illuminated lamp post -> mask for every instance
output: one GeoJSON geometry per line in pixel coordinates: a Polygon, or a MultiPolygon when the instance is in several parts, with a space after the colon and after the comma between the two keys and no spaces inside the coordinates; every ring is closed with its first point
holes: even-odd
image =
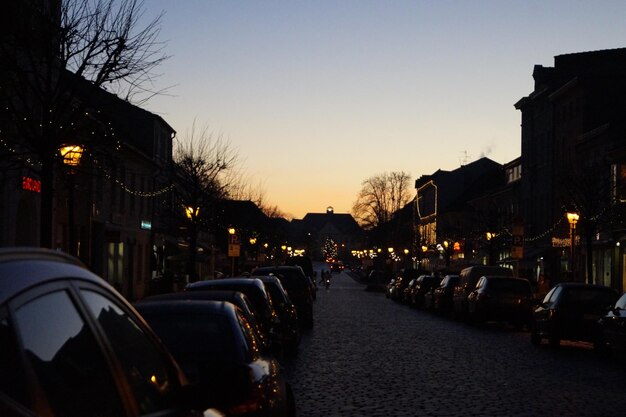
{"type": "Polygon", "coordinates": [[[231,277],[235,276],[235,258],[239,256],[239,252],[240,248],[239,244],[239,240],[236,229],[234,227],[230,227],[227,229],[229,236],[229,243],[228,254],[231,259],[231,277]]]}
{"type": "Polygon", "coordinates": [[[567,212],[566,215],[569,223],[570,229],[569,227],[570,235],[570,268],[572,275],[573,280],[575,280],[575,261],[574,257],[575,253],[575,236],[576,226],[579,219],[579,214],[574,212],[567,212]]]}
{"type": "Polygon", "coordinates": [[[493,250],[494,240],[496,236],[496,233],[487,231],[485,235],[488,242],[488,265],[492,265],[493,263],[493,250]]]}
{"type": "Polygon", "coordinates": [[[187,267],[187,273],[189,280],[193,282],[197,280],[196,265],[197,237],[198,237],[197,222],[200,208],[191,205],[187,206],[184,206],[185,214],[189,221],[189,229],[188,227],[189,235],[188,258],[187,267]]]}
{"type": "Polygon", "coordinates": [[[76,245],[74,204],[75,184],[75,179],[74,174],[76,173],[75,169],[80,163],[84,149],[81,145],[64,145],[59,148],[59,152],[62,158],[63,163],[67,169],[69,182],[68,205],[68,249],[70,254],[78,256],[76,245]]]}

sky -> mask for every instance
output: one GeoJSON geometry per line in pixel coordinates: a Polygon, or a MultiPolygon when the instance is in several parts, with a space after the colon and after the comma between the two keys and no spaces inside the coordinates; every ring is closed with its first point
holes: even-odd
{"type": "Polygon", "coordinates": [[[297,219],[333,206],[335,213],[349,213],[365,179],[388,172],[407,172],[412,180],[439,170],[451,170],[485,156],[501,164],[521,156],[520,114],[513,104],[533,91],[533,65],[553,66],[555,55],[626,47],[626,1],[442,0],[309,0],[256,0],[144,0],[146,20],[163,12],[159,39],[165,42],[165,53],[171,56],[160,68],[156,86],[169,92],[153,98],[142,107],[163,117],[177,132],[178,141],[188,137],[194,123],[227,143],[238,155],[241,174],[262,191],[266,203],[297,219]]]}

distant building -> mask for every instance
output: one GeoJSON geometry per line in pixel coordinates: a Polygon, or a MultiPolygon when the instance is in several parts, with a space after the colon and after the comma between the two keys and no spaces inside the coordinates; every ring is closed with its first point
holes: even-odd
{"type": "Polygon", "coordinates": [[[322,259],[323,255],[321,249],[326,241],[331,240],[338,245],[338,253],[341,258],[345,258],[350,251],[356,248],[361,248],[365,239],[365,234],[352,215],[347,213],[335,213],[333,207],[328,206],[325,213],[308,213],[300,220],[292,220],[292,235],[294,239],[310,248],[311,256],[316,259],[322,259]]]}
{"type": "Polygon", "coordinates": [[[430,270],[457,268],[475,259],[474,242],[489,230],[490,225],[483,221],[477,221],[474,208],[467,203],[504,183],[504,173],[502,165],[485,157],[451,171],[439,170],[430,175],[424,175],[415,181],[416,194],[415,206],[419,239],[418,246],[421,251],[422,266],[430,270]]]}

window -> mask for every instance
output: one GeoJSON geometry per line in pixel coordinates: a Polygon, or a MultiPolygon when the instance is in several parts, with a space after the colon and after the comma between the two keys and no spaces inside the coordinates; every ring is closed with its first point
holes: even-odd
{"type": "Polygon", "coordinates": [[[21,306],[15,313],[16,326],[21,336],[24,351],[36,375],[54,415],[70,417],[92,417],[123,415],[125,412],[114,381],[102,352],[94,336],[65,291],[57,291],[37,298],[21,306]]]}
{"type": "Polygon", "coordinates": [[[175,378],[173,378],[172,370],[163,354],[132,318],[110,300],[99,293],[83,289],[83,298],[109,338],[114,351],[123,368],[141,413],[149,413],[175,406],[173,395],[176,387],[175,378]]]}
{"type": "Polygon", "coordinates": [[[28,400],[28,394],[20,364],[19,356],[16,344],[15,336],[12,328],[6,317],[6,313],[0,312],[0,392],[5,394],[17,401],[23,404],[27,404],[28,400]]]}

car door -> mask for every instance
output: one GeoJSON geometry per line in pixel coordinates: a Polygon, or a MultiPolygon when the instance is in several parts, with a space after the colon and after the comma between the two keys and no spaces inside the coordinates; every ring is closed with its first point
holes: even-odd
{"type": "Polygon", "coordinates": [[[123,394],[123,390],[112,370],[111,363],[103,349],[100,341],[67,282],[57,282],[38,286],[10,301],[1,320],[14,337],[4,343],[12,345],[9,349],[14,351],[13,358],[15,365],[8,375],[5,368],[2,377],[4,387],[12,380],[20,382],[9,391],[15,399],[38,415],[48,415],[74,417],[96,417],[104,415],[121,416],[128,415],[132,410],[132,405],[123,394]]]}
{"type": "Polygon", "coordinates": [[[172,415],[182,413],[179,408],[181,385],[184,378],[171,358],[145,330],[140,318],[129,311],[126,305],[102,287],[87,282],[78,284],[72,280],[60,280],[35,287],[9,301],[0,311],[0,349],[3,357],[0,378],[3,391],[38,416],[53,416],[76,417],[172,415]]]}
{"type": "Polygon", "coordinates": [[[555,305],[563,290],[562,286],[556,286],[546,294],[541,304],[534,310],[533,317],[535,327],[540,334],[548,334],[551,330],[551,325],[550,320],[554,313],[555,305]]]}

